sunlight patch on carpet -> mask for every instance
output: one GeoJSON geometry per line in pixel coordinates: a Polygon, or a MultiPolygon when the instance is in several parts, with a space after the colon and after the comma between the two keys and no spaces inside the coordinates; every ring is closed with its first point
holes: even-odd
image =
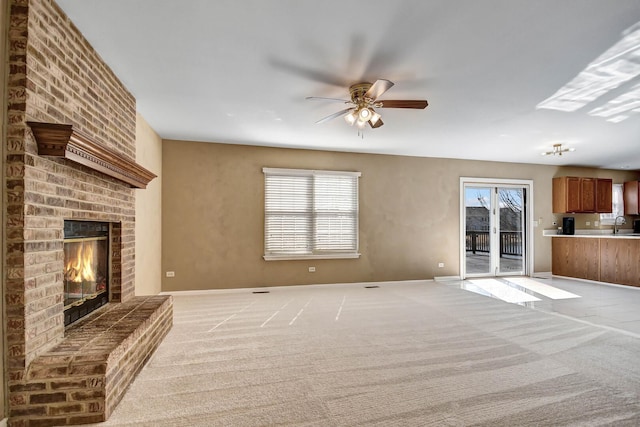
{"type": "MultiPolygon", "coordinates": [[[[495,279],[476,279],[468,281],[477,287],[481,289],[493,297],[510,303],[522,303],[527,302],[540,301],[540,299],[534,296],[514,288],[503,282],[501,282],[495,279]]],[[[478,293],[471,288],[465,288],[466,289],[478,293]]]]}
{"type": "Polygon", "coordinates": [[[571,293],[532,279],[523,277],[510,277],[505,279],[507,281],[546,297],[553,299],[562,299],[581,298],[581,296],[571,293]]]}

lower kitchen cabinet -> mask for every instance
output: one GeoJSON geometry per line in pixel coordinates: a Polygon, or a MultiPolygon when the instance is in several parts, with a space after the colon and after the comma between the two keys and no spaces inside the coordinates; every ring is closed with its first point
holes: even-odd
{"type": "Polygon", "coordinates": [[[580,278],[590,280],[600,280],[600,272],[599,263],[600,251],[599,247],[600,239],[594,238],[557,237],[552,239],[552,274],[557,275],[580,278]]]}
{"type": "Polygon", "coordinates": [[[640,240],[636,239],[628,239],[604,238],[600,240],[600,266],[601,271],[600,280],[605,282],[636,286],[640,286],[640,240]]]}
{"type": "Polygon", "coordinates": [[[561,237],[554,237],[552,241],[552,273],[556,275],[627,285],[640,286],[640,239],[626,238],[561,237]]]}

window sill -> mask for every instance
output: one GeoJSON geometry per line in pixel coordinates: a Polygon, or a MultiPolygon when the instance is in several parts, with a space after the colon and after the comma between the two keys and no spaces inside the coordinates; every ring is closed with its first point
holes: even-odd
{"type": "Polygon", "coordinates": [[[339,253],[335,254],[327,254],[305,255],[294,255],[290,254],[284,255],[264,255],[263,258],[266,261],[274,261],[297,260],[306,260],[329,259],[356,259],[360,257],[360,253],[346,253],[342,254],[339,253]]]}

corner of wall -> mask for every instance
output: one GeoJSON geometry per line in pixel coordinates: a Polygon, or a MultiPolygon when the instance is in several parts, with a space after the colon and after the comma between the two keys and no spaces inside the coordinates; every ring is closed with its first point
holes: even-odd
{"type": "Polygon", "coordinates": [[[154,172],[158,176],[148,186],[145,190],[136,192],[135,246],[135,295],[153,295],[161,292],[161,258],[162,238],[161,217],[162,163],[162,140],[146,121],[142,115],[137,112],[136,117],[136,161],[144,167],[154,172]]]}

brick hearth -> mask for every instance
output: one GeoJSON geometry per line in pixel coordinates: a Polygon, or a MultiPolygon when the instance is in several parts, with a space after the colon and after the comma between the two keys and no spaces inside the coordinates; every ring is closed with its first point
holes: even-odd
{"type": "MultiPolygon", "coordinates": [[[[6,148],[6,177],[7,213],[6,237],[7,265],[6,271],[7,363],[10,426],[58,424],[60,411],[71,410],[75,402],[60,403],[61,395],[48,393],[56,386],[78,380],[71,374],[58,376],[54,384],[37,373],[52,372],[47,365],[55,351],[77,340],[75,325],[65,331],[63,319],[63,226],[65,218],[112,223],[112,260],[109,304],[93,314],[116,313],[115,306],[136,303],[134,284],[135,266],[135,190],[126,182],[63,158],[41,156],[28,122],[69,124],[110,152],[135,161],[136,101],[55,3],[51,0],[11,0],[10,5],[8,94],[9,99],[6,148]],[[30,388],[47,383],[47,393],[34,393],[30,388]],[[36,421],[31,412],[35,406],[43,412],[36,421]],[[46,404],[50,398],[56,403],[46,404]]],[[[121,344],[113,346],[108,359],[103,393],[108,397],[110,389],[108,369],[135,373],[155,344],[138,344],[147,332],[134,328],[129,338],[122,338],[121,344]],[[122,359],[116,356],[125,350],[137,357],[122,359]]],[[[151,331],[165,331],[172,324],[162,303],[159,308],[165,323],[151,331]]],[[[96,405],[81,405],[86,414],[95,414],[96,405]]],[[[108,400],[103,406],[107,416],[112,409],[108,400]]],[[[152,340],[159,340],[162,334],[154,333],[152,340]]],[[[127,386],[117,382],[116,389],[123,389],[127,386]]],[[[97,327],[93,332],[105,337],[97,327]]],[[[147,319],[155,319],[156,314],[151,313],[147,319]]],[[[65,422],[76,422],[69,417],[65,422]]]]}
{"type": "Polygon", "coordinates": [[[128,386],[170,329],[172,316],[171,296],[152,296],[148,297],[136,297],[125,303],[110,305],[71,326],[66,332],[64,340],[48,351],[37,357],[29,366],[26,383],[22,392],[15,393],[13,397],[25,403],[24,410],[32,424],[42,425],[46,422],[59,425],[100,422],[107,419],[124,394],[128,386]]]}

